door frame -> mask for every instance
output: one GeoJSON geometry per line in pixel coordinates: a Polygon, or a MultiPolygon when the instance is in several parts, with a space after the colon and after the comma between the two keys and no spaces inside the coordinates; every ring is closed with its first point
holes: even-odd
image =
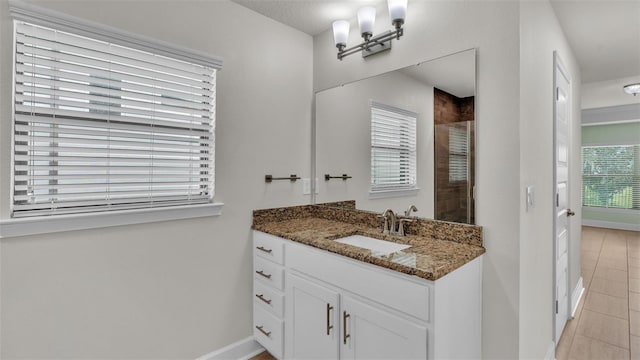
{"type": "MultiPolygon", "coordinates": [[[[571,159],[572,139],[570,135],[572,114],[572,107],[573,95],[571,90],[572,80],[568,71],[559,55],[557,50],[553,50],[553,89],[552,93],[553,115],[553,182],[552,205],[553,227],[552,240],[553,252],[552,250],[553,258],[552,290],[553,296],[551,300],[552,326],[553,341],[557,347],[562,331],[558,335],[556,325],[556,302],[558,297],[557,290],[557,253],[558,249],[557,242],[557,211],[556,198],[558,190],[557,185],[557,97],[558,78],[557,75],[559,71],[567,79],[568,85],[567,103],[568,103],[567,113],[567,159],[568,163],[567,168],[567,209],[570,209],[571,199],[569,188],[572,184],[571,179],[571,172],[569,170],[571,159]]],[[[571,248],[569,244],[571,238],[570,229],[570,223],[567,223],[567,278],[566,282],[567,296],[567,320],[572,318],[571,308],[572,300],[571,298],[572,290],[569,286],[571,275],[571,248]]]]}

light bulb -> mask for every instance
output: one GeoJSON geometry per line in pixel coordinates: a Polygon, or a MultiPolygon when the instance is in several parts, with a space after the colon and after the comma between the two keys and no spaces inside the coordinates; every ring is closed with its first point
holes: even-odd
{"type": "Polygon", "coordinates": [[[344,20],[338,20],[333,22],[333,28],[334,42],[337,47],[345,47],[347,43],[349,32],[349,22],[344,20]]]}
{"type": "Polygon", "coordinates": [[[360,32],[362,36],[366,40],[372,36],[373,32],[373,28],[375,23],[376,9],[373,7],[364,7],[359,10],[357,14],[360,32]]]}
{"type": "Polygon", "coordinates": [[[407,0],[388,0],[388,6],[390,19],[391,19],[394,26],[398,27],[398,24],[403,25],[406,17],[407,5],[407,0]]]}

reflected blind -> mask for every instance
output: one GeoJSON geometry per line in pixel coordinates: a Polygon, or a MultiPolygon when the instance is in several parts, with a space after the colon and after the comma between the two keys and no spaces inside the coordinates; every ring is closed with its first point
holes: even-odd
{"type": "Polygon", "coordinates": [[[209,203],[212,199],[214,184],[215,69],[131,48],[26,23],[16,21],[15,54],[13,216],[18,217],[209,203]]]}
{"type": "Polygon", "coordinates": [[[417,114],[406,110],[371,101],[371,191],[379,191],[408,189],[415,188],[416,184],[416,128],[417,114]]]}
{"type": "Polygon", "coordinates": [[[640,145],[622,145],[618,146],[582,146],[582,172],[583,176],[582,197],[583,206],[588,206],[640,210],[640,145]]]}
{"type": "Polygon", "coordinates": [[[467,122],[459,123],[453,124],[449,129],[449,182],[456,182],[467,181],[468,167],[468,143],[467,122]]]}

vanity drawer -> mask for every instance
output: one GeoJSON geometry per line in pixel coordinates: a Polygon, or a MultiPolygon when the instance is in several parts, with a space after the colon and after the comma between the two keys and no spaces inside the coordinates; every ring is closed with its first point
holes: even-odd
{"type": "Polygon", "coordinates": [[[279,318],[283,318],[284,314],[284,295],[280,292],[268,286],[264,285],[259,282],[254,282],[254,300],[257,305],[256,306],[264,308],[279,318]]]}
{"type": "Polygon", "coordinates": [[[282,265],[284,262],[284,245],[283,240],[279,238],[262,232],[254,231],[254,251],[255,255],[263,258],[268,259],[274,262],[282,265]]]}
{"type": "Polygon", "coordinates": [[[268,284],[273,287],[282,291],[284,287],[284,268],[270,261],[258,257],[254,257],[254,279],[264,284],[268,284]]]}
{"type": "Polygon", "coordinates": [[[264,309],[254,304],[254,312],[253,310],[254,324],[253,331],[255,339],[263,346],[274,356],[279,359],[283,358],[284,324],[282,320],[276,318],[264,309]]]}
{"type": "Polygon", "coordinates": [[[367,298],[425,321],[430,322],[430,296],[431,286],[426,282],[418,281],[402,274],[396,274],[389,270],[381,268],[320,250],[304,245],[286,243],[287,257],[287,267],[291,268],[343,289],[367,298]]]}

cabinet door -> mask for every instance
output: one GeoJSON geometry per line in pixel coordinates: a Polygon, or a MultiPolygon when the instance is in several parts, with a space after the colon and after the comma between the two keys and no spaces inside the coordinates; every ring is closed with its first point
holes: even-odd
{"type": "Polygon", "coordinates": [[[340,354],[342,359],[427,359],[427,328],[392,314],[387,311],[351,298],[344,295],[341,299],[341,323],[340,354]]]}
{"type": "Polygon", "coordinates": [[[293,359],[337,359],[339,354],[338,339],[339,334],[338,315],[338,307],[339,297],[338,293],[306,279],[287,273],[286,280],[286,301],[285,352],[285,357],[293,359]]]}

